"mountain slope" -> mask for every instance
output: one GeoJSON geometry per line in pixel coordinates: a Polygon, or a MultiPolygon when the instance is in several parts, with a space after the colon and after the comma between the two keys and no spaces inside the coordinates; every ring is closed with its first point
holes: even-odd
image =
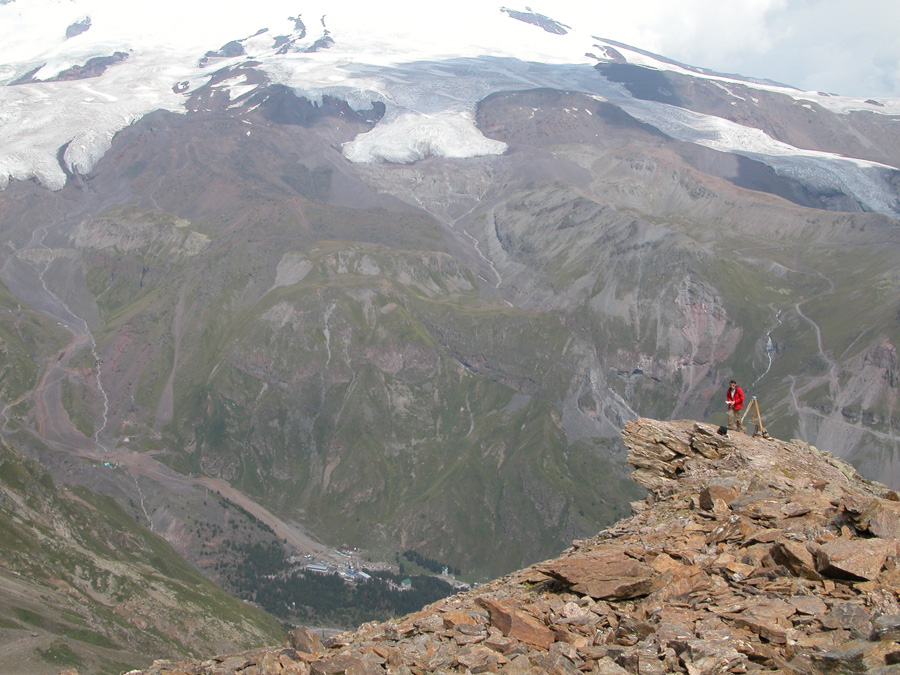
{"type": "MultiPolygon", "coordinates": [[[[18,296],[39,303],[42,285],[21,286],[29,273],[51,289],[78,343],[88,344],[83,319],[98,345],[96,356],[81,350],[83,381],[69,368],[70,386],[91,392],[80,399],[59,391],[53,431],[82,454],[124,462],[133,450],[149,451],[174,470],[222,478],[291,521],[301,513],[305,526],[332,546],[349,541],[386,557],[407,546],[471,573],[493,575],[543,556],[613,519],[631,497],[608,439],[635,412],[713,415],[719,408],[718,383],[736,373],[748,385],[765,373],[765,413],[776,431],[802,427],[806,437],[861,460],[890,450],[890,441],[846,422],[856,406],[885,410],[871,421],[888,424],[893,389],[878,385],[878,367],[849,383],[839,374],[896,343],[890,315],[891,296],[877,290],[896,267],[896,227],[882,214],[824,212],[836,199],[781,178],[750,158],[740,161],[660,134],[621,109],[584,95],[538,90],[486,98],[476,118],[483,131],[512,148],[503,158],[472,160],[431,159],[416,165],[350,165],[332,146],[369,125],[325,106],[303,124],[274,122],[264,107],[237,118],[226,112],[175,117],[160,112],[125,131],[91,176],[50,194],[26,185],[9,187],[9,223],[27,222],[26,213],[64,211],[68,216],[39,233],[9,231],[21,248],[10,261],[18,296]],[[857,306],[870,337],[826,323],[836,306],[857,306]],[[588,493],[574,489],[578,473],[611,477],[588,493]],[[863,277],[844,271],[855,251],[867,261],[863,277]],[[511,536],[523,525],[532,532],[524,542],[511,536]]],[[[280,92],[283,114],[309,104],[280,92]]]]}
{"type": "MultiPolygon", "coordinates": [[[[389,622],[368,624],[323,642],[303,627],[291,632],[283,646],[215,657],[212,662],[225,675],[255,667],[261,673],[512,672],[525,674],[590,672],[602,674],[764,672],[818,673],[889,672],[895,669],[898,649],[896,583],[900,528],[897,494],[860,477],[850,466],[799,440],[785,441],[739,434],[718,435],[715,427],[685,419],[666,423],[644,418],[628,423],[622,432],[636,480],[653,493],[634,505],[636,513],[588,539],[578,541],[561,555],[389,622]]],[[[205,673],[211,662],[158,660],[144,675],[195,674],[205,673]]]]}
{"type": "Polygon", "coordinates": [[[636,416],[688,416],[723,422],[722,383],[735,376],[759,402],[774,433],[802,438],[853,461],[866,476],[896,483],[898,195],[897,101],[866,102],[696,69],[518,10],[446,18],[448,23],[393,40],[339,8],[317,23],[290,13],[222,13],[186,31],[133,32],[134,18],[98,31],[65,6],[66,26],[80,26],[68,40],[45,25],[9,59],[0,101],[13,142],[0,146],[0,174],[10,177],[0,196],[0,277],[9,293],[0,320],[8,354],[4,429],[11,442],[46,465],[56,478],[111,494],[209,575],[220,580],[206,534],[230,522],[222,502],[203,503],[211,488],[263,519],[269,529],[246,527],[268,542],[284,537],[298,553],[331,556],[336,545],[358,547],[375,563],[409,549],[479,580],[548,556],[617,519],[640,492],[627,481],[617,430],[636,416]],[[121,471],[97,470],[107,460],[121,471]],[[462,19],[470,30],[448,29],[462,19]]]}
{"type": "Polygon", "coordinates": [[[114,673],[148,664],[151,658],[167,652],[173,656],[249,646],[272,639],[281,632],[278,623],[261,611],[232,598],[190,566],[160,537],[140,526],[111,499],[82,488],[57,488],[47,472],[5,444],[0,444],[0,538],[3,552],[0,558],[0,629],[5,647],[0,662],[3,672],[37,673],[72,665],[87,672],[114,673]]]}

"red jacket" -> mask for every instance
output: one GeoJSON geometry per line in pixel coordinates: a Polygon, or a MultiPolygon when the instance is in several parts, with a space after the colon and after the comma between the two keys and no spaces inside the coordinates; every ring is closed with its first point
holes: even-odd
{"type": "Polygon", "coordinates": [[[730,407],[734,410],[738,410],[742,409],[744,400],[744,393],[741,387],[736,385],[734,392],[732,392],[730,386],[726,392],[726,403],[733,403],[730,407]]]}

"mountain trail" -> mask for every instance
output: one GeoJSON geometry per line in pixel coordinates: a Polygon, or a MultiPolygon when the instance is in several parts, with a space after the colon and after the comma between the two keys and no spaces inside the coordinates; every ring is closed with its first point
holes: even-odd
{"type": "Polygon", "coordinates": [[[222,479],[205,477],[195,480],[196,483],[205,487],[240,506],[271,528],[279,538],[284,540],[301,554],[312,554],[316,556],[331,559],[339,559],[338,553],[315,539],[299,526],[291,524],[280,518],[245,494],[222,479]]]}

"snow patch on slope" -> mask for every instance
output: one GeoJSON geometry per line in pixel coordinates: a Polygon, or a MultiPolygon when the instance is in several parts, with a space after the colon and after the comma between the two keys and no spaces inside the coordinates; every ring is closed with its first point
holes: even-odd
{"type": "Polygon", "coordinates": [[[179,109],[183,100],[169,91],[170,96],[160,95],[160,91],[145,82],[134,84],[129,76],[119,83],[115,75],[108,80],[71,81],[46,84],[35,87],[30,85],[0,88],[0,136],[3,140],[0,146],[0,187],[6,187],[10,179],[25,180],[33,177],[49,189],[60,189],[68,178],[56,159],[60,148],[69,143],[62,160],[71,172],[86,173],[109,150],[114,134],[151,111],[161,108],[179,109]],[[122,95],[130,87],[131,95],[122,95]]]}
{"type": "Polygon", "coordinates": [[[889,179],[895,168],[887,165],[826,152],[802,149],[777,140],[758,129],[741,125],[721,118],[662,103],[624,97],[614,102],[635,118],[655,127],[672,138],[708,147],[715,150],[748,156],[770,166],[779,174],[791,177],[820,190],[836,190],[852,196],[866,209],[900,218],[900,204],[889,179]]]}
{"type": "Polygon", "coordinates": [[[385,161],[399,163],[410,163],[432,156],[459,158],[502,154],[508,148],[505,143],[485,138],[476,127],[472,115],[466,112],[449,112],[430,115],[410,112],[398,115],[395,119],[378,125],[371,131],[358,137],[353,141],[344,144],[343,153],[346,158],[357,163],[385,161]]]}

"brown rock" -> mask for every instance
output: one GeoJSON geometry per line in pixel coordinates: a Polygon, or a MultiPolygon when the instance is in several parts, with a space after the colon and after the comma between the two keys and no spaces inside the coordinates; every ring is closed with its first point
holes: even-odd
{"type": "Polygon", "coordinates": [[[763,520],[774,521],[782,517],[784,505],[780,500],[767,498],[753,500],[748,502],[738,509],[741,514],[746,516],[755,520],[763,520]]]}
{"type": "MultiPolygon", "coordinates": [[[[667,472],[667,465],[661,462],[659,467],[650,466],[637,468],[632,474],[632,480],[639,485],[654,493],[658,494],[669,488],[678,485],[673,475],[671,478],[665,475],[667,472]]],[[[646,509],[646,502],[641,501],[631,503],[632,512],[637,512],[646,509]]]]}
{"type": "Polygon", "coordinates": [[[881,539],[867,539],[840,537],[821,546],[816,552],[816,568],[822,575],[843,579],[870,580],[876,578],[882,569],[888,556],[896,556],[898,548],[897,541],[881,539]]]}
{"type": "Polygon", "coordinates": [[[481,643],[484,639],[484,635],[474,635],[462,633],[455,633],[453,636],[454,643],[460,646],[481,643]]]}
{"type": "Polygon", "coordinates": [[[307,663],[299,662],[285,665],[281,671],[281,675],[310,675],[310,668],[307,663]]]}
{"type": "Polygon", "coordinates": [[[597,616],[591,609],[573,602],[569,602],[564,605],[559,612],[561,618],[557,623],[567,624],[586,625],[591,624],[596,622],[597,616]]]}
{"type": "Polygon", "coordinates": [[[620,623],[614,634],[616,643],[621,645],[630,646],[634,646],[647,637],[655,632],[655,628],[650,624],[632,617],[624,617],[620,623]]]}
{"type": "Polygon", "coordinates": [[[594,675],[632,675],[629,672],[617,664],[611,658],[605,657],[596,662],[591,672],[594,675]]]}
{"type": "Polygon", "coordinates": [[[727,643],[696,639],[687,641],[685,650],[681,654],[681,660],[690,675],[716,675],[729,672],[740,664],[746,663],[747,658],[727,643]]]}
{"type": "Polygon", "coordinates": [[[745,615],[751,615],[756,617],[774,621],[787,625],[786,620],[796,612],[795,607],[790,603],[784,600],[776,598],[767,598],[750,605],[744,612],[745,615]]]}
{"type": "Polygon", "coordinates": [[[699,508],[709,511],[723,512],[729,510],[728,503],[738,495],[735,489],[712,484],[702,489],[699,495],[699,508]]]}
{"type": "Polygon", "coordinates": [[[242,670],[257,664],[257,654],[245,654],[216,657],[215,661],[219,661],[218,668],[225,672],[232,672],[238,670],[242,670]]]}
{"type": "Polygon", "coordinates": [[[750,545],[756,543],[773,543],[782,540],[784,537],[784,533],[782,530],[774,528],[766,528],[762,529],[756,529],[743,543],[744,546],[750,545]]]}
{"type": "Polygon", "coordinates": [[[494,634],[489,636],[483,640],[481,644],[502,654],[507,655],[513,652],[521,644],[515,639],[503,636],[499,629],[493,628],[494,634]]]}
{"type": "Polygon", "coordinates": [[[662,603],[685,597],[710,588],[712,583],[709,575],[695,567],[686,567],[682,570],[670,572],[660,578],[657,589],[650,596],[654,602],[662,603]]]}
{"type": "Polygon", "coordinates": [[[732,514],[728,519],[713,530],[706,538],[706,544],[714,544],[729,541],[741,541],[747,538],[756,529],[746,517],[739,515],[732,514]]]}
{"type": "Polygon", "coordinates": [[[860,640],[852,640],[823,653],[811,653],[811,659],[823,675],[848,675],[860,673],[869,673],[882,672],[886,675],[896,670],[877,670],[886,666],[886,656],[892,649],[890,643],[876,643],[860,640]]]}
{"type": "Polygon", "coordinates": [[[310,667],[310,675],[383,675],[384,671],[380,666],[356,656],[346,654],[342,654],[327,659],[313,663],[310,667]]]}
{"type": "Polygon", "coordinates": [[[285,639],[285,646],[289,647],[301,652],[314,655],[318,655],[324,653],[324,647],[319,637],[305,626],[299,626],[288,633],[285,639]]]}
{"type": "Polygon", "coordinates": [[[538,669],[540,673],[548,675],[581,675],[581,672],[570,659],[563,655],[558,653],[547,653],[538,655],[532,658],[532,662],[538,669]]]}
{"type": "Polygon", "coordinates": [[[768,642],[772,642],[780,644],[786,644],[788,636],[788,628],[776,622],[758,618],[751,615],[735,614],[737,615],[726,615],[726,617],[731,618],[735,626],[746,629],[768,642]]]}
{"type": "Polygon", "coordinates": [[[830,629],[847,629],[855,639],[867,639],[872,631],[872,624],[870,614],[861,603],[852,601],[837,602],[822,619],[823,627],[830,629]]]}
{"type": "Polygon", "coordinates": [[[867,528],[870,533],[879,538],[900,539],[900,507],[895,504],[890,504],[873,500],[874,511],[867,520],[867,528]]]}
{"type": "Polygon", "coordinates": [[[731,574],[733,579],[740,580],[748,578],[753,573],[756,568],[752,566],[736,561],[730,561],[725,565],[725,569],[731,574]]]}
{"type": "Polygon", "coordinates": [[[821,598],[812,595],[806,596],[793,597],[789,601],[798,613],[815,616],[824,614],[827,610],[827,606],[821,598]]]}
{"type": "Polygon", "coordinates": [[[548,627],[533,617],[513,609],[506,607],[500,603],[488,598],[478,598],[478,603],[490,613],[491,623],[501,631],[505,637],[511,637],[544,650],[548,649],[555,640],[553,633],[548,627]]]}
{"type": "Polygon", "coordinates": [[[742,563],[755,567],[759,567],[763,563],[764,559],[770,558],[771,549],[771,545],[767,544],[753,544],[749,546],[742,547],[739,559],[742,563]]]}
{"type": "Polygon", "coordinates": [[[506,664],[498,668],[497,672],[503,675],[538,675],[537,669],[532,666],[530,659],[524,655],[516,655],[506,664]]]}
{"type": "Polygon", "coordinates": [[[669,571],[678,570],[685,567],[684,563],[671,557],[671,556],[666,553],[660,553],[660,554],[648,560],[649,564],[656,572],[663,573],[669,571]]]}
{"type": "Polygon", "coordinates": [[[686,457],[694,454],[688,442],[689,437],[686,432],[679,436],[676,429],[671,427],[663,427],[646,420],[639,419],[626,424],[622,432],[629,450],[627,458],[629,463],[637,469],[631,476],[637,483],[657,494],[677,482],[676,477],[682,469],[686,457]]]}
{"type": "Polygon", "coordinates": [[[813,580],[821,580],[822,576],[816,569],[816,562],[814,557],[804,545],[792,540],[782,540],[773,546],[770,553],[775,562],[788,568],[794,575],[813,580]]]}
{"type": "Polygon", "coordinates": [[[724,438],[699,425],[695,425],[690,440],[690,446],[695,452],[708,459],[717,459],[721,458],[728,445],[724,438]]]}
{"type": "Polygon", "coordinates": [[[810,513],[812,509],[809,505],[795,503],[791,503],[782,507],[782,516],[786,519],[800,518],[810,513]]]}
{"type": "Polygon", "coordinates": [[[885,640],[900,641],[900,615],[885,615],[876,618],[873,623],[873,629],[869,639],[873,641],[885,640]]]}
{"type": "Polygon", "coordinates": [[[665,644],[676,647],[678,651],[682,651],[688,641],[696,639],[695,634],[687,625],[667,622],[660,622],[656,628],[655,635],[660,644],[665,644]]]}
{"type": "Polygon", "coordinates": [[[497,665],[505,663],[508,660],[495,651],[481,645],[467,645],[459,650],[456,656],[456,662],[469,670],[473,673],[478,673],[485,672],[489,670],[495,670],[497,665]]]}
{"type": "Polygon", "coordinates": [[[570,630],[565,627],[555,624],[551,629],[554,634],[557,645],[568,644],[575,648],[584,647],[591,644],[594,634],[593,628],[585,629],[581,627],[574,627],[570,630]],[[590,633],[590,638],[587,634],[590,633]]]}
{"type": "Polygon", "coordinates": [[[780,599],[765,599],[750,606],[740,613],[729,614],[725,616],[731,619],[736,626],[748,629],[767,641],[781,644],[785,644],[792,629],[791,623],[787,619],[797,610],[790,604],[780,599]]]}
{"type": "Polygon", "coordinates": [[[628,556],[626,550],[612,548],[586,556],[573,556],[540,565],[541,569],[555,577],[569,583],[575,592],[582,593],[596,599],[627,599],[649,594],[655,589],[655,582],[659,576],[653,568],[646,564],[628,556]]]}
{"type": "Polygon", "coordinates": [[[463,625],[477,625],[477,621],[467,612],[454,611],[441,614],[444,626],[447,628],[451,628],[463,625]]]}
{"type": "MultiPolygon", "coordinates": [[[[460,650],[455,644],[435,638],[434,636],[423,636],[422,640],[418,642],[417,647],[424,651],[424,655],[416,662],[429,672],[432,672],[451,668],[456,661],[456,657],[460,650]]],[[[466,646],[461,649],[467,649],[466,646]]]]}
{"type": "Polygon", "coordinates": [[[796,643],[800,648],[810,648],[820,652],[827,651],[850,641],[850,636],[849,631],[839,629],[798,635],[796,643]]]}
{"type": "Polygon", "coordinates": [[[444,619],[439,615],[432,615],[419,618],[414,623],[414,625],[418,631],[426,633],[432,633],[440,631],[444,629],[444,619]]]}

